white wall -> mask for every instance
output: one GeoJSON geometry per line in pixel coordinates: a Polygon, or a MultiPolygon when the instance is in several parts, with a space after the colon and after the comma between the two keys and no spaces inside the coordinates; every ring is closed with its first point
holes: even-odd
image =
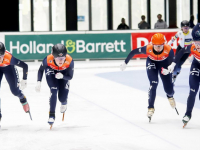
{"type": "Polygon", "coordinates": [[[92,0],[92,30],[107,30],[107,0],[92,0]]]}
{"type": "Polygon", "coordinates": [[[66,12],[65,7],[66,3],[65,5],[65,0],[52,0],[52,31],[65,31],[66,29],[66,12]]]}
{"type": "Polygon", "coordinates": [[[34,0],[34,20],[33,18],[34,22],[34,31],[49,31],[49,1],[47,0],[34,0]]]}
{"type": "Polygon", "coordinates": [[[85,20],[83,21],[78,21],[78,30],[89,30],[89,12],[88,7],[89,3],[88,5],[88,0],[77,0],[77,7],[78,11],[77,9],[78,13],[77,11],[78,16],[84,16],[85,18],[85,20]]]}
{"type": "MultiPolygon", "coordinates": [[[[154,29],[154,26],[158,19],[157,20],[157,15],[160,14],[162,15],[162,19],[166,22],[164,12],[164,0],[151,0],[151,29],[154,29]]],[[[167,26],[169,26],[168,23],[167,26]]]]}
{"type": "Polygon", "coordinates": [[[132,29],[138,29],[138,24],[141,20],[141,16],[144,15],[145,15],[146,19],[145,21],[147,21],[147,0],[132,0],[132,7],[131,5],[132,9],[132,29]]]}
{"type": "Polygon", "coordinates": [[[22,31],[31,31],[31,21],[30,6],[30,1],[26,0],[19,0],[19,20],[20,18],[19,25],[19,30],[22,31]]]}
{"type": "Polygon", "coordinates": [[[198,4],[197,6],[198,0],[193,0],[193,8],[194,22],[195,26],[196,25],[198,21],[197,16],[198,18],[198,4]]]}
{"type": "Polygon", "coordinates": [[[177,25],[180,29],[181,27],[181,25],[180,25],[183,20],[185,20],[189,21],[190,19],[190,1],[188,0],[177,0],[177,25]]]}
{"type": "Polygon", "coordinates": [[[128,10],[128,0],[113,0],[113,30],[116,30],[118,26],[121,22],[121,19],[124,18],[125,18],[125,21],[128,26],[129,26],[128,21],[129,23],[128,10]]]}

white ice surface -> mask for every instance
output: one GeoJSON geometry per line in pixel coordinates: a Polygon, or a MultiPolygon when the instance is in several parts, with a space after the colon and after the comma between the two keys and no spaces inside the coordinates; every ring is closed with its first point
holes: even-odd
{"type": "MultiPolygon", "coordinates": [[[[59,111],[61,102],[57,101],[56,114],[56,120],[51,131],[47,122],[49,109],[49,98],[50,92],[46,82],[45,76],[43,76],[42,87],[40,94],[35,92],[35,87],[37,79],[37,73],[40,63],[29,62],[28,86],[24,91],[30,105],[33,120],[31,121],[28,114],[24,113],[21,105],[17,97],[13,96],[10,91],[9,87],[4,77],[1,84],[1,90],[0,94],[2,107],[2,116],[0,135],[0,150],[169,150],[184,149],[197,150],[200,146],[199,138],[200,132],[200,110],[194,107],[193,114],[194,118],[192,118],[187,127],[183,130],[182,118],[186,109],[186,104],[177,103],[178,110],[180,115],[178,116],[175,111],[170,107],[168,102],[165,98],[157,96],[155,103],[156,111],[150,124],[146,116],[148,103],[147,98],[147,92],[142,91],[96,76],[94,74],[120,71],[118,66],[124,61],[120,60],[114,60],[110,61],[106,61],[75,61],[75,68],[74,77],[72,81],[68,98],[68,109],[66,113],[64,122],[62,122],[62,115],[59,111]]],[[[129,64],[126,70],[132,70],[145,69],[145,60],[140,61],[132,60],[129,64]]],[[[18,68],[21,79],[22,77],[22,70],[18,68]]],[[[184,67],[190,67],[187,63],[184,67]]]]}

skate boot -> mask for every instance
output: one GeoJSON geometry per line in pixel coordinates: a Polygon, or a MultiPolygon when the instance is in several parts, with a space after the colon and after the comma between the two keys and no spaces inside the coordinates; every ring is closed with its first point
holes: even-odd
{"type": "Polygon", "coordinates": [[[175,74],[172,75],[172,83],[175,83],[176,80],[178,75],[181,73],[179,72],[177,72],[175,76],[175,74]]]}
{"type": "Polygon", "coordinates": [[[20,100],[20,101],[22,105],[25,112],[28,113],[30,109],[29,105],[25,96],[21,99],[20,100]]]}
{"type": "Polygon", "coordinates": [[[50,129],[52,129],[53,124],[55,120],[55,118],[53,117],[49,117],[48,122],[50,126],[50,129]]]}
{"type": "Polygon", "coordinates": [[[48,122],[50,125],[54,125],[53,124],[55,120],[55,118],[53,117],[49,117],[48,122]]]}
{"type": "Polygon", "coordinates": [[[150,122],[155,110],[154,108],[148,108],[147,117],[149,118],[149,122],[150,122]]]}
{"type": "Polygon", "coordinates": [[[172,83],[175,83],[177,75],[172,75],[172,83]]]}
{"type": "Polygon", "coordinates": [[[168,97],[169,102],[171,106],[173,109],[176,108],[176,104],[174,98],[172,97],[168,97]]]}
{"type": "Polygon", "coordinates": [[[66,103],[62,103],[60,108],[60,112],[64,114],[63,115],[62,121],[64,121],[65,112],[67,109],[67,103],[65,102],[66,103]]]}
{"type": "Polygon", "coordinates": [[[51,129],[55,120],[55,113],[49,112],[49,117],[48,122],[50,126],[50,130],[51,129]]]}
{"type": "Polygon", "coordinates": [[[191,118],[191,116],[185,115],[182,120],[182,121],[184,124],[183,129],[185,127],[191,118]]]}
{"type": "Polygon", "coordinates": [[[65,113],[65,112],[67,109],[67,104],[61,104],[60,111],[61,113],[65,113]]]}

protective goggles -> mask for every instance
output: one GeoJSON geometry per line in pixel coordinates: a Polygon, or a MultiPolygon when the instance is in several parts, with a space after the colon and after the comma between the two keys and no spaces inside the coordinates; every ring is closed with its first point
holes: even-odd
{"type": "Polygon", "coordinates": [[[187,27],[182,27],[182,29],[188,30],[190,28],[186,26],[187,27]]]}
{"type": "Polygon", "coordinates": [[[193,44],[194,42],[195,46],[200,46],[200,41],[194,41],[193,44]]]}
{"type": "Polygon", "coordinates": [[[63,61],[67,58],[65,57],[56,57],[55,60],[59,61],[63,61]]]}
{"type": "Polygon", "coordinates": [[[156,48],[163,48],[164,47],[163,43],[162,45],[153,45],[155,49],[156,48]]]}

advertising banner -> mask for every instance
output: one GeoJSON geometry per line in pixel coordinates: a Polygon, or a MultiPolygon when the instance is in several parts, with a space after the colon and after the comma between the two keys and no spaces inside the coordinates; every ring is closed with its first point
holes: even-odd
{"type": "MultiPolygon", "coordinates": [[[[136,33],[133,33],[131,34],[132,38],[132,50],[137,48],[140,47],[144,46],[150,43],[151,42],[151,38],[155,33],[159,33],[157,32],[156,32],[138,33],[140,32],[136,33]]],[[[169,42],[173,36],[177,33],[177,31],[175,32],[158,32],[164,34],[166,38],[167,42],[169,42]]],[[[171,45],[173,50],[175,51],[175,49],[176,49],[178,45],[177,40],[171,45]]],[[[134,58],[144,58],[148,57],[144,54],[142,54],[134,56],[134,58]]]]}
{"type": "Polygon", "coordinates": [[[68,50],[68,54],[72,56],[74,60],[75,59],[89,59],[120,58],[124,58],[128,55],[131,50],[131,33],[111,33],[99,34],[54,34],[32,35],[5,35],[5,43],[6,49],[19,59],[24,60],[32,60],[37,59],[41,60],[45,58],[49,54],[51,53],[51,47],[57,43],[61,43],[65,45],[68,50]]]}

